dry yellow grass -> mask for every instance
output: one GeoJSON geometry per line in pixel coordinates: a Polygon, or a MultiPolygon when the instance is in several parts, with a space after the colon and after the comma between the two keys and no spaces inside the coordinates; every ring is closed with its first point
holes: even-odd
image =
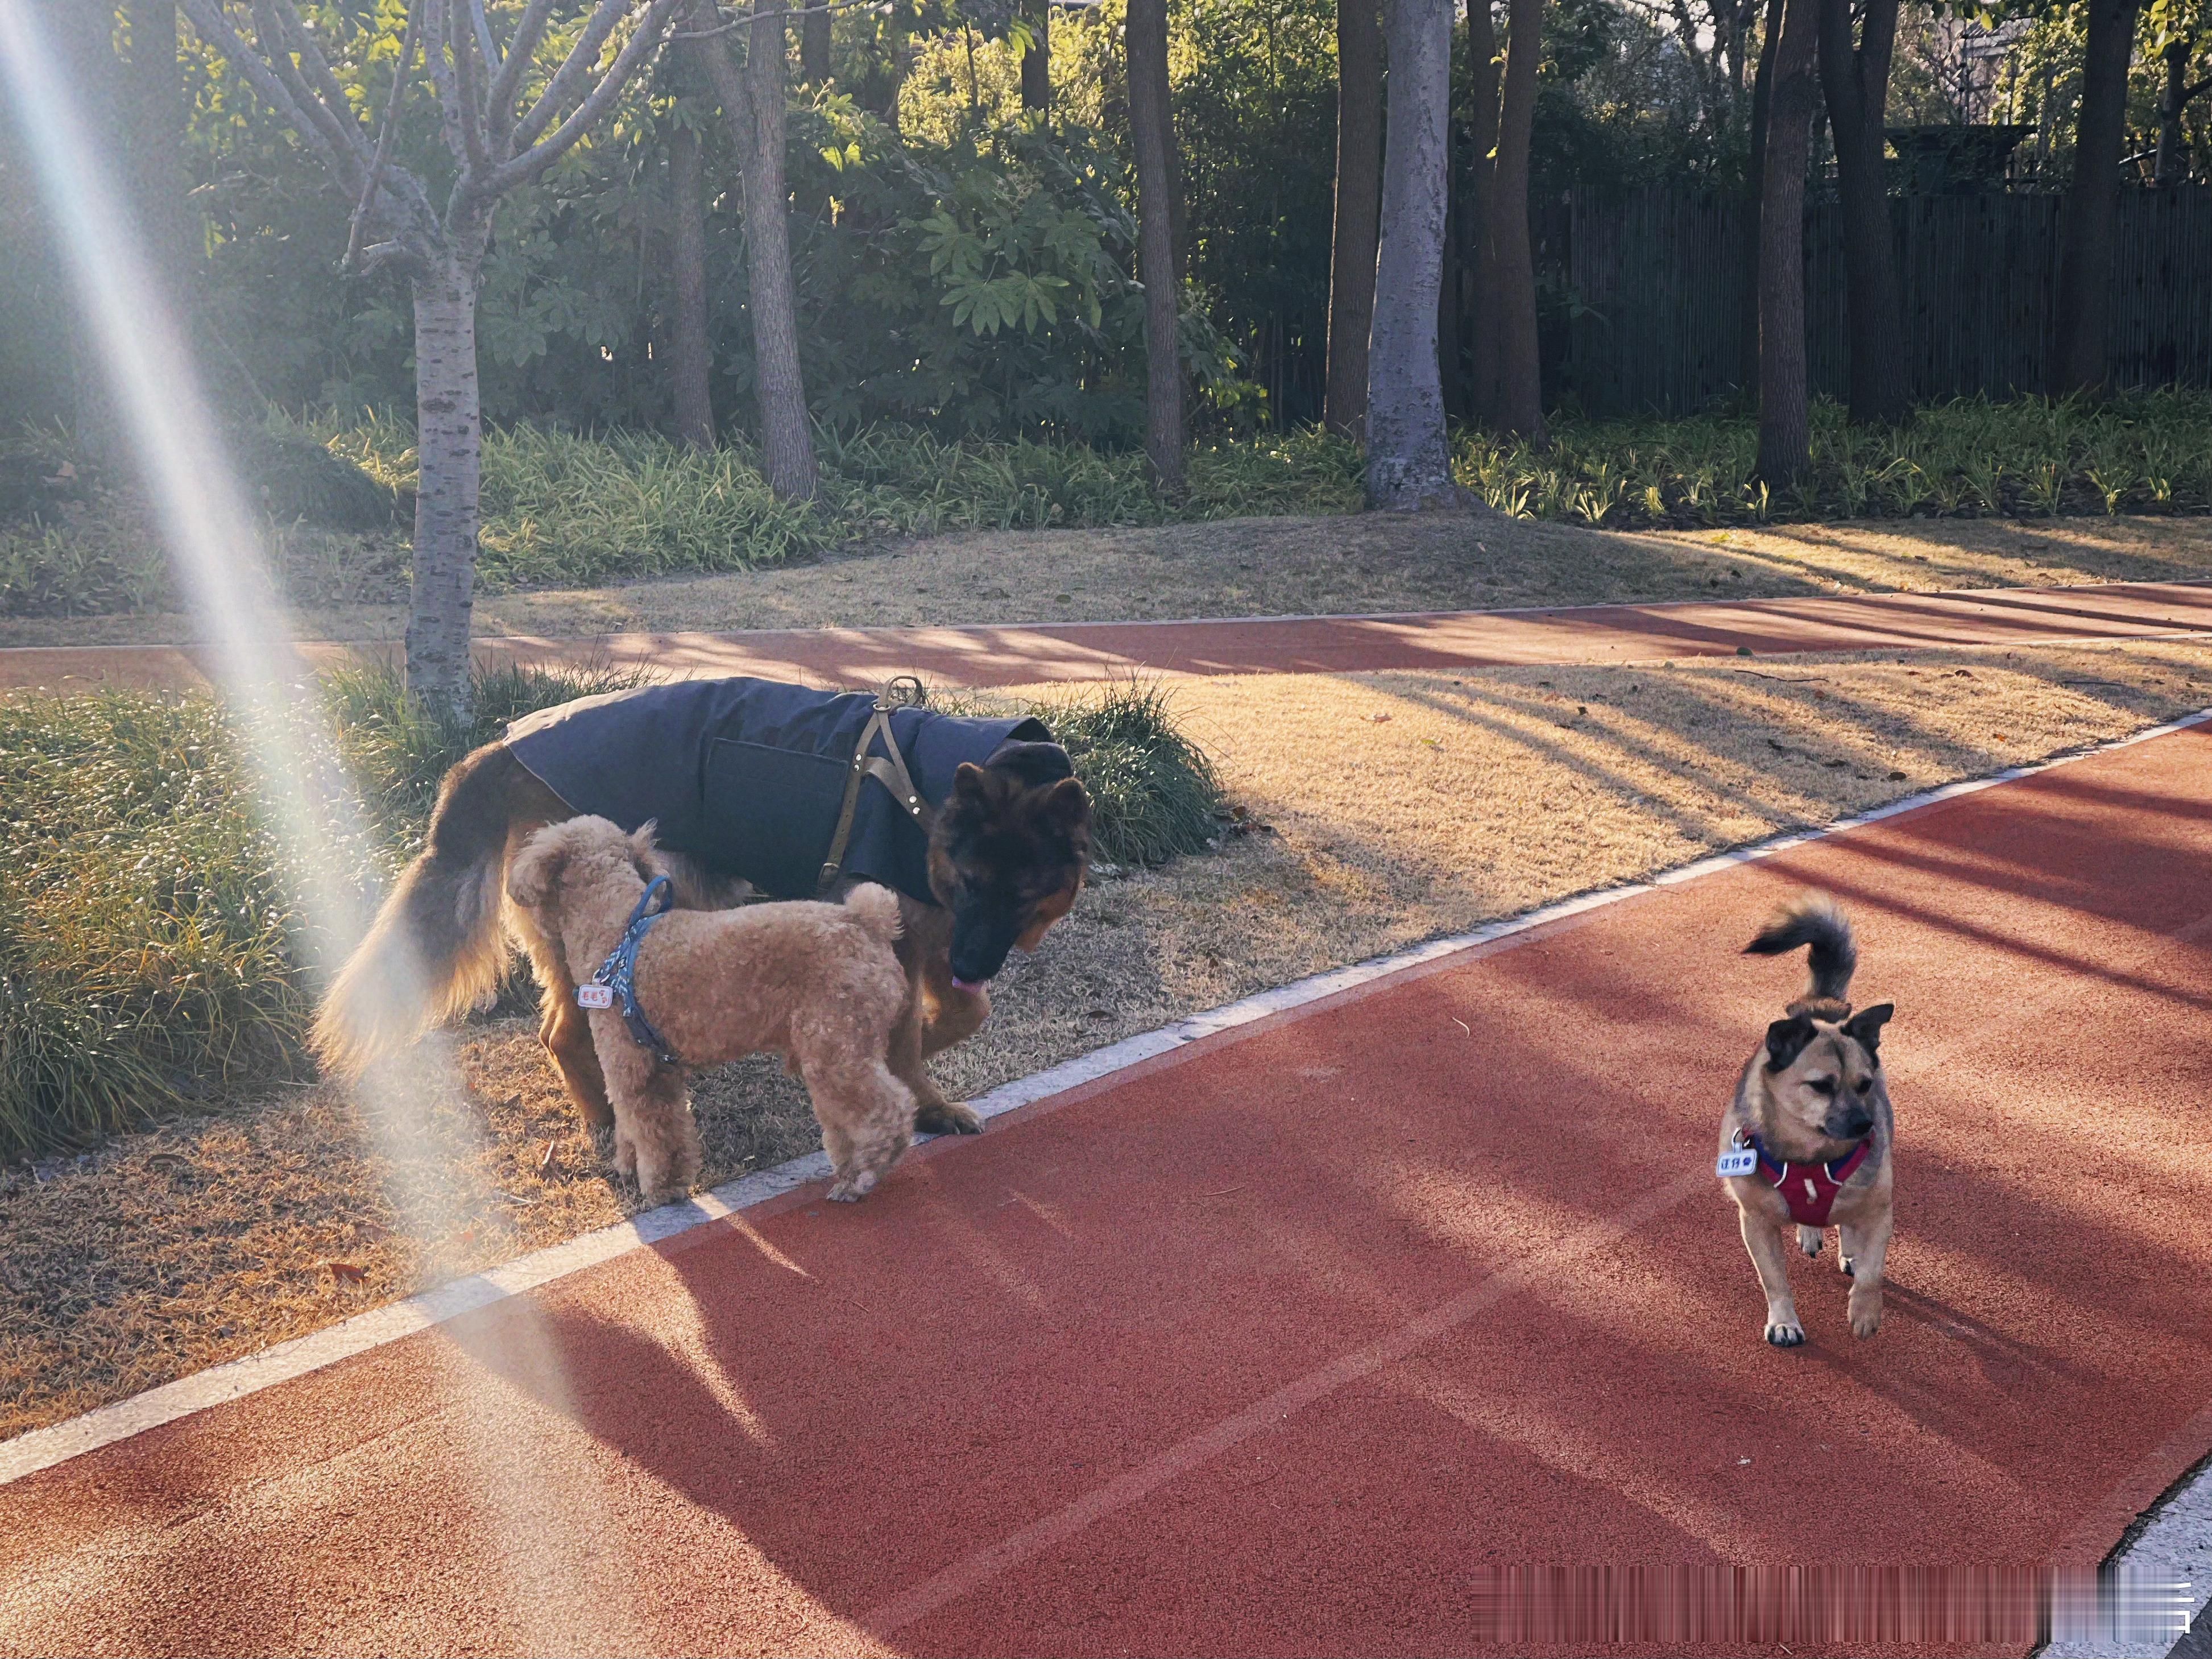
{"type": "MultiPolygon", "coordinates": [[[[950,1090],[965,1095],[1192,1012],[1305,975],[1929,787],[2109,738],[2212,702],[2212,645],[2141,642],[2090,649],[1938,651],[1631,668],[1536,668],[1480,673],[1241,678],[1177,684],[1176,705],[1259,830],[1162,870],[1097,884],[1037,957],[1016,962],[999,985],[999,1018],[939,1069],[950,1090]]],[[[0,1435],[14,1434],[619,1218],[635,1207],[558,1096],[525,1021],[472,1026],[453,1042],[459,1086],[428,1064],[400,1097],[420,1103],[406,1125],[365,1121],[333,1090],[301,1089],[118,1141],[82,1160],[0,1182],[0,1435]],[[362,1284],[341,1283],[328,1261],[360,1267],[362,1284]]],[[[754,1060],[702,1079],[708,1182],[781,1161],[816,1144],[803,1093],[771,1060],[754,1060]]]]}
{"type": "MultiPolygon", "coordinates": [[[[2212,575],[2212,519],[1889,521],[1693,532],[1625,532],[1452,515],[1252,519],[1149,528],[955,534],[781,569],[481,597],[474,616],[478,634],[566,636],[607,632],[834,626],[884,626],[1414,611],[2136,580],[2201,580],[2212,575]]],[[[188,617],[154,615],[71,619],[0,619],[0,645],[180,642],[195,635],[188,617]]],[[[301,611],[294,619],[297,638],[343,640],[394,639],[404,632],[404,611],[392,605],[355,604],[301,611]]]]}

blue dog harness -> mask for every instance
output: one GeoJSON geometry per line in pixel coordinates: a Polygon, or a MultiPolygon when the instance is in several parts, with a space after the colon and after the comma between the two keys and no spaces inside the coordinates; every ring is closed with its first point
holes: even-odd
{"type": "Polygon", "coordinates": [[[605,1007],[616,1001],[631,1036],[664,1066],[679,1066],[678,1057],[652,1025],[637,1000],[635,984],[637,952],[647,933],[672,907],[672,887],[665,876],[653,879],[635,907],[621,939],[592,976],[588,986],[577,988],[577,1003],[583,1007],[605,1007]]]}

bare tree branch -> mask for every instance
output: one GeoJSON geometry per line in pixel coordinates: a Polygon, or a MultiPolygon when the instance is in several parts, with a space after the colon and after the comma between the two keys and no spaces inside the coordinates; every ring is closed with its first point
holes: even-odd
{"type": "Polygon", "coordinates": [[[366,166],[371,149],[350,103],[312,33],[292,4],[279,7],[280,21],[299,59],[301,70],[323,107],[328,108],[348,136],[349,145],[366,166]]]}
{"type": "Polygon", "coordinates": [[[325,160],[343,189],[356,190],[367,168],[366,145],[356,149],[360,137],[357,125],[349,132],[348,124],[322,101],[294,60],[288,33],[271,0],[253,0],[252,7],[258,50],[254,54],[286,88],[295,109],[314,125],[325,144],[325,160]]]}
{"type": "MultiPolygon", "coordinates": [[[[493,164],[487,139],[484,108],[476,76],[477,44],[472,32],[449,29],[448,44],[452,52],[457,102],[459,106],[467,173],[472,176],[486,173],[493,164]]],[[[482,11],[476,0],[462,0],[480,19],[482,11]]]]}
{"type": "Polygon", "coordinates": [[[627,44],[600,82],[559,128],[521,155],[494,169],[488,182],[487,194],[502,193],[536,179],[568,151],[615,101],[641,63],[658,49],[665,24],[677,0],[653,0],[627,44]]]}
{"type": "Polygon", "coordinates": [[[451,0],[426,0],[425,35],[425,64],[439,96],[442,114],[442,124],[449,149],[459,162],[470,153],[450,51],[451,0]]]}
{"type": "Polygon", "coordinates": [[[488,74],[495,74],[503,64],[493,39],[483,0],[469,0],[476,38],[488,74]]]}
{"type": "Polygon", "coordinates": [[[526,73],[550,14],[552,0],[531,0],[511,39],[504,60],[492,82],[487,100],[488,115],[495,150],[501,161],[511,155],[515,146],[514,106],[523,76],[526,73]]]}
{"type": "Polygon", "coordinates": [[[270,109],[288,123],[335,174],[339,166],[329,134],[311,119],[268,62],[237,33],[224,13],[222,0],[179,0],[182,9],[201,38],[221,54],[270,109]]]}
{"type": "Polygon", "coordinates": [[[363,227],[373,200],[380,188],[409,82],[418,40],[423,0],[410,0],[393,83],[369,173],[350,219],[348,246],[341,267],[353,270],[359,261],[363,227]]]}
{"type": "Polygon", "coordinates": [[[519,150],[532,144],[569,100],[580,95],[605,44],[623,17],[631,9],[632,0],[601,0],[577,42],[532,108],[520,119],[514,131],[513,144],[519,150]]]}

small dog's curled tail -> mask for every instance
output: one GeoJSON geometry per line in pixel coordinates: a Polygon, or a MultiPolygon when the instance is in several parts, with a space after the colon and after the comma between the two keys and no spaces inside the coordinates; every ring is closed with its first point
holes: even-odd
{"type": "Polygon", "coordinates": [[[902,932],[900,902],[896,892],[877,884],[863,882],[850,889],[843,901],[844,908],[860,926],[886,947],[893,945],[902,932]]]}
{"type": "Polygon", "coordinates": [[[1852,931],[1841,909],[1826,896],[1808,892],[1785,904],[1745,948],[1745,953],[1773,957],[1809,945],[1810,978],[1805,1000],[1845,1002],[1858,957],[1852,931]]]}
{"type": "Polygon", "coordinates": [[[492,745],[469,757],[448,775],[432,817],[425,849],[401,874],[369,930],[330,986],[310,1036],[310,1047],[328,1075],[356,1079],[370,1063],[416,1041],[428,1025],[462,1013],[495,987],[507,957],[501,922],[501,880],[507,829],[503,798],[512,766],[502,746],[492,745]]]}

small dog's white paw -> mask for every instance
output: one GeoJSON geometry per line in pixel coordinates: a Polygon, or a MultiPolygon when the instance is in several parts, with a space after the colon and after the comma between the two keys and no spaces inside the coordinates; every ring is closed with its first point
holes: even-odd
{"type": "Polygon", "coordinates": [[[1854,1266],[1852,1259],[1847,1256],[1840,1256],[1838,1263],[1840,1272],[1846,1277],[1854,1277],[1854,1266]]]}
{"type": "Polygon", "coordinates": [[[857,1202],[873,1190],[878,1181],[876,1172],[869,1170],[833,1182],[826,1195],[830,1200],[842,1202],[857,1202]]]}
{"type": "Polygon", "coordinates": [[[1818,1257],[1823,1246],[1825,1236],[1823,1230],[1810,1226],[1800,1225],[1797,1229],[1798,1245],[1802,1253],[1809,1258],[1818,1257]]]}
{"type": "Polygon", "coordinates": [[[1771,1345],[1783,1349],[1802,1345],[1807,1338],[1802,1325],[1793,1316],[1788,1318],[1771,1320],[1765,1328],[1765,1340],[1771,1345]]]}

